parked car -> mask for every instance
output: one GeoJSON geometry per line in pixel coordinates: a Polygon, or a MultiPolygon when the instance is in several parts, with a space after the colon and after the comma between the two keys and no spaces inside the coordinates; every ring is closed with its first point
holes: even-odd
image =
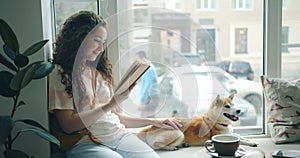
{"type": "MultiPolygon", "coordinates": [[[[212,101],[218,94],[223,97],[227,97],[231,93],[220,81],[213,77],[197,73],[196,73],[191,69],[186,69],[186,67],[181,67],[179,68],[175,68],[170,71],[166,72],[158,78],[161,90],[166,102],[159,113],[170,113],[176,111],[180,117],[191,117],[197,115],[202,115],[209,107],[212,101]],[[172,102],[171,106],[168,102],[172,102]]],[[[234,125],[247,126],[252,126],[257,124],[257,120],[256,113],[254,106],[247,101],[239,97],[240,96],[235,96],[234,101],[236,107],[242,111],[239,115],[240,119],[239,121],[234,123],[234,125]]],[[[165,116],[157,114],[158,116],[166,117],[165,116]]]]}
{"type": "Polygon", "coordinates": [[[216,65],[219,67],[230,74],[236,78],[240,78],[249,80],[253,80],[254,78],[254,72],[252,68],[250,63],[245,61],[237,61],[225,60],[220,62],[216,65]]]}
{"type": "Polygon", "coordinates": [[[254,106],[257,114],[261,113],[262,107],[262,102],[263,98],[262,93],[263,92],[261,84],[258,82],[247,80],[241,79],[237,79],[228,73],[218,67],[214,66],[192,66],[191,68],[193,69],[194,73],[209,76],[217,79],[232,93],[236,93],[237,96],[246,100],[254,106]]]}

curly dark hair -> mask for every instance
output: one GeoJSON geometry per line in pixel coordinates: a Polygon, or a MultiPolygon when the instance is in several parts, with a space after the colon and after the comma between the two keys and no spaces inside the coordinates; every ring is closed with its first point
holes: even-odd
{"type": "MultiPolygon", "coordinates": [[[[74,63],[77,62],[76,56],[83,41],[90,31],[99,26],[103,27],[107,29],[106,23],[102,17],[98,15],[93,12],[87,11],[81,11],[71,16],[66,20],[56,38],[56,41],[54,42],[54,46],[53,63],[58,65],[62,68],[61,75],[61,83],[65,85],[65,90],[70,97],[73,97],[72,82],[72,74],[74,67],[74,63]]],[[[113,85],[112,66],[109,61],[107,57],[107,52],[105,47],[104,52],[100,55],[99,55],[92,65],[101,73],[103,77],[109,84],[113,85]]],[[[82,88],[81,91],[85,91],[82,88]]],[[[84,94],[83,92],[79,94],[84,94]]]]}

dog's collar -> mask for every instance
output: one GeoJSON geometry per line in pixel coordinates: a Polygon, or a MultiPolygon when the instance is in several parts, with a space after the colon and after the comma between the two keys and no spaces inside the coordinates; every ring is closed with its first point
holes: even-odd
{"type": "MultiPolygon", "coordinates": [[[[228,125],[229,124],[223,123],[215,122],[218,124],[222,126],[227,127],[228,125]]],[[[207,116],[204,116],[208,119],[207,120],[212,121],[214,120],[207,116]]]]}

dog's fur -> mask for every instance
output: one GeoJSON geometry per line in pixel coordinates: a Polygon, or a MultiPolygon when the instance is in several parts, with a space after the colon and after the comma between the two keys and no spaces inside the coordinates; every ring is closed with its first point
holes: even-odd
{"type": "MultiPolygon", "coordinates": [[[[229,133],[233,132],[231,125],[231,121],[236,121],[239,119],[236,115],[240,113],[240,110],[235,109],[232,101],[235,94],[232,94],[226,98],[222,98],[218,95],[212,102],[208,110],[201,116],[196,116],[192,118],[176,118],[182,123],[183,127],[179,130],[168,130],[160,128],[153,126],[149,126],[145,128],[137,134],[140,139],[144,141],[150,146],[154,149],[173,150],[177,150],[181,146],[193,146],[204,145],[205,141],[209,140],[213,136],[217,134],[229,133]]],[[[256,143],[245,139],[241,137],[241,144],[256,146],[256,143]]]]}

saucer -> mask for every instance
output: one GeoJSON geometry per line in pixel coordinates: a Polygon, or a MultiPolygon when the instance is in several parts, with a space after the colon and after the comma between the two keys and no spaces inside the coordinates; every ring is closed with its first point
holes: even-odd
{"type": "Polygon", "coordinates": [[[212,153],[208,151],[206,153],[210,156],[214,158],[239,158],[243,157],[246,153],[245,149],[239,147],[236,152],[234,156],[219,156],[218,153],[212,153]]]}

